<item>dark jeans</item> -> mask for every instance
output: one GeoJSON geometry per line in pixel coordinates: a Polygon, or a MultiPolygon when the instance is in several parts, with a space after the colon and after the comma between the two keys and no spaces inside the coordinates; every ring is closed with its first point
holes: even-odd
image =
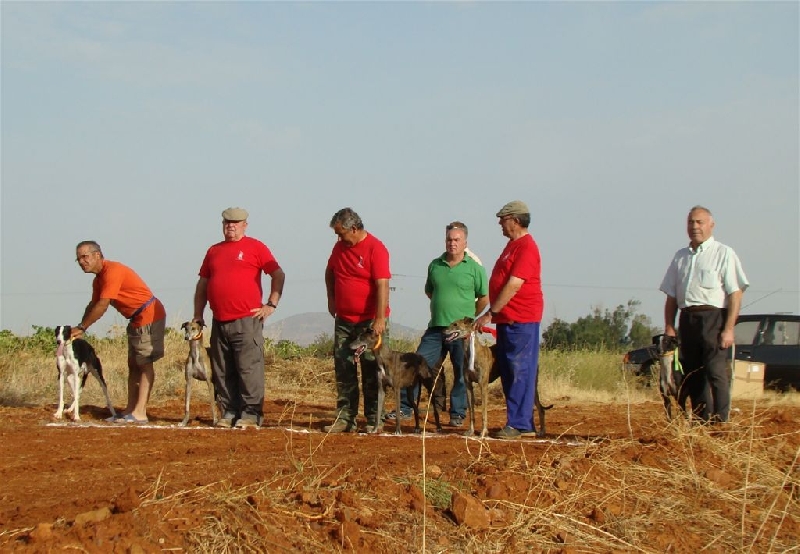
{"type": "MultiPolygon", "coordinates": [[[[467,407],[466,386],[463,373],[464,357],[464,340],[456,340],[449,343],[445,341],[444,331],[447,327],[431,327],[426,330],[415,353],[424,357],[432,370],[436,371],[449,353],[454,375],[454,381],[450,396],[450,417],[465,418],[467,407]]],[[[446,380],[444,370],[439,377],[433,392],[433,401],[441,413],[446,409],[446,380]]],[[[402,389],[401,394],[401,410],[406,413],[412,412],[412,406],[407,393],[407,389],[402,389]]],[[[414,390],[413,401],[416,402],[420,392],[419,385],[414,390]]]]}
{"type": "Polygon", "coordinates": [[[715,309],[695,312],[681,311],[679,318],[679,336],[680,342],[679,355],[685,376],[683,385],[688,393],[691,400],[693,413],[702,420],[707,421],[711,419],[724,422],[728,420],[730,408],[730,376],[727,360],[730,350],[720,348],[720,337],[727,315],[727,309],[715,309]]]}
{"type": "Polygon", "coordinates": [[[506,399],[507,413],[507,425],[519,430],[535,430],[533,419],[533,412],[539,353],[539,337],[540,323],[527,323],[497,324],[497,360],[503,391],[506,399]]]}
{"type": "MultiPolygon", "coordinates": [[[[336,317],[334,335],[334,362],[337,387],[337,418],[354,424],[358,413],[359,395],[358,369],[353,356],[354,352],[350,347],[350,343],[354,341],[359,334],[371,326],[372,320],[353,324],[336,317]]],[[[369,425],[374,425],[376,421],[378,398],[378,367],[372,352],[368,350],[360,355],[361,375],[361,380],[364,398],[364,415],[369,425]]]]}
{"type": "Polygon", "coordinates": [[[213,320],[210,341],[210,354],[216,399],[224,412],[229,412],[239,417],[245,414],[256,417],[260,422],[263,412],[265,373],[264,353],[263,322],[257,318],[246,317],[240,319],[224,322],[213,320]]]}

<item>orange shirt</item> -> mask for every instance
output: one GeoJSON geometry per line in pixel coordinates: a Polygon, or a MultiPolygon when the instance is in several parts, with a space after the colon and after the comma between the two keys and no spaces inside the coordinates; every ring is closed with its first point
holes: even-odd
{"type": "MultiPolygon", "coordinates": [[[[152,292],[142,279],[130,268],[118,262],[108,260],[104,260],[102,270],[94,277],[92,301],[96,302],[101,299],[111,299],[111,305],[116,309],[127,319],[153,296],[152,292]]],[[[162,303],[156,299],[139,314],[131,323],[133,327],[140,327],[165,318],[166,314],[162,303]]]]}

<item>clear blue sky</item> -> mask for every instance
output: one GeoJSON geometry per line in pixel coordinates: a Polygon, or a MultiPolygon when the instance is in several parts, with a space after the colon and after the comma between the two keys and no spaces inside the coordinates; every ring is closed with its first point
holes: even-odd
{"type": "MultiPolygon", "coordinates": [[[[572,321],[598,306],[611,309],[633,297],[655,324],[662,324],[661,278],[674,252],[686,244],[685,217],[692,204],[705,204],[716,214],[716,239],[736,248],[751,282],[743,311],[800,311],[799,145],[798,2],[455,3],[3,2],[2,8],[2,257],[0,327],[27,335],[31,325],[77,324],[89,297],[91,279],[74,262],[74,244],[87,238],[99,241],[107,257],[132,266],[166,304],[170,326],[190,318],[196,274],[208,245],[221,240],[220,211],[229,206],[245,206],[251,214],[249,234],[268,243],[288,275],[284,298],[274,319],[326,308],[323,271],[335,237],[327,225],[335,210],[351,205],[390,250],[395,290],[390,299],[394,321],[419,329],[426,327],[429,306],[422,290],[427,263],[444,249],[444,225],[457,218],[470,225],[469,244],[490,268],[505,244],[494,214],[508,200],[523,199],[532,209],[531,231],[542,249],[546,325],[555,317],[572,321]]],[[[125,321],[110,311],[95,332],[125,321]]]]}

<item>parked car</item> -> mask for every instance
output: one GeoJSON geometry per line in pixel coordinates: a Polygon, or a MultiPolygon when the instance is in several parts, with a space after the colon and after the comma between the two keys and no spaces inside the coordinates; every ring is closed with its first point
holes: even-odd
{"type": "MultiPolygon", "coordinates": [[[[800,315],[779,314],[743,314],[738,317],[735,329],[735,356],[737,360],[765,363],[765,387],[785,391],[792,387],[800,392],[800,315]]],[[[645,347],[629,351],[623,358],[624,368],[649,381],[659,371],[658,344],[662,335],[653,336],[653,344],[645,347]]]]}

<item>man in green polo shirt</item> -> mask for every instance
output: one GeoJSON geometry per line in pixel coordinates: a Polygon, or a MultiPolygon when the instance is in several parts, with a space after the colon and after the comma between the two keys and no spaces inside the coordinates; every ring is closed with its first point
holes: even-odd
{"type": "MultiPolygon", "coordinates": [[[[445,342],[444,330],[454,321],[466,317],[474,318],[485,310],[488,303],[488,283],[485,270],[477,257],[467,250],[468,226],[456,220],[446,226],[446,250],[442,255],[432,260],[428,267],[425,291],[430,300],[431,319],[416,352],[423,356],[432,367],[448,353],[453,366],[454,381],[450,397],[450,425],[458,427],[463,424],[467,407],[466,388],[463,371],[464,341],[445,342]]],[[[434,402],[442,413],[445,409],[446,385],[443,372],[434,392],[434,402]]],[[[411,418],[412,408],[405,389],[401,393],[400,418],[405,419],[411,418]]],[[[390,412],[386,417],[391,420],[397,417],[397,412],[390,412]]],[[[420,394],[417,388],[415,396],[420,394]]]]}

